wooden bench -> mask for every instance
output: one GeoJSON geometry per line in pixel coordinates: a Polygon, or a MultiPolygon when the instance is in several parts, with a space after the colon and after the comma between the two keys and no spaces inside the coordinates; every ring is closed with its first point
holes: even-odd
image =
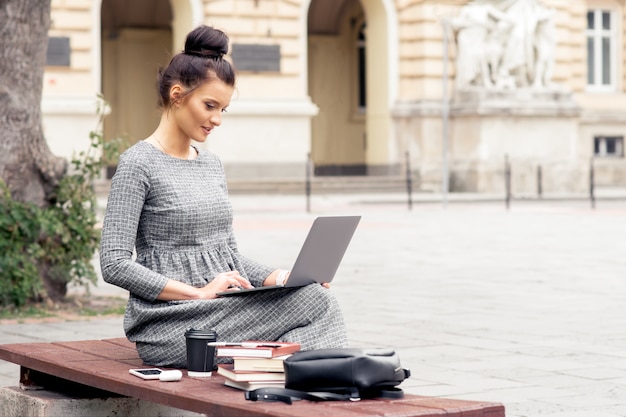
{"type": "Polygon", "coordinates": [[[130,397],[183,410],[214,416],[282,416],[286,417],[313,416],[354,417],[358,416],[455,417],[505,417],[504,405],[496,403],[479,402],[407,395],[403,399],[391,400],[365,400],[357,402],[319,402],[299,401],[291,405],[275,402],[257,402],[245,401],[243,392],[224,386],[224,378],[215,374],[209,378],[189,378],[183,370],[183,379],[177,382],[145,381],[129,374],[128,369],[144,366],[135,349],[134,345],[124,338],[48,343],[25,343],[0,345],[0,359],[20,365],[20,385],[24,388],[39,386],[47,390],[94,396],[119,396],[130,397]]]}

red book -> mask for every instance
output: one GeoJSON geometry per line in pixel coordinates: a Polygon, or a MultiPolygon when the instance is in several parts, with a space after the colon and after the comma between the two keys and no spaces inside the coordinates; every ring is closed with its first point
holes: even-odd
{"type": "Polygon", "coordinates": [[[236,343],[220,342],[210,343],[216,347],[216,357],[240,357],[271,358],[291,354],[300,350],[300,344],[293,342],[254,341],[246,341],[236,343]]]}

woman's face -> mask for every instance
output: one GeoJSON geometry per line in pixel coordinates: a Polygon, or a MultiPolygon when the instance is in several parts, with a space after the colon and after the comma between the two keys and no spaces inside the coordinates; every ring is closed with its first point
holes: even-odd
{"type": "Polygon", "coordinates": [[[221,124],[222,113],[224,112],[230,103],[235,88],[226,84],[217,78],[214,78],[202,84],[188,95],[182,98],[179,102],[174,104],[173,108],[176,121],[181,132],[187,137],[199,142],[204,142],[207,136],[213,129],[221,124]]]}

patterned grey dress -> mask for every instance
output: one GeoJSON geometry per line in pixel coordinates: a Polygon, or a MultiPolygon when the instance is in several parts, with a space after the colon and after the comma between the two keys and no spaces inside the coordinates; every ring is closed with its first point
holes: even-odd
{"type": "Polygon", "coordinates": [[[238,251],[232,228],[233,210],[228,200],[225,177],[221,161],[212,153],[201,150],[195,160],[184,160],[171,157],[142,140],[123,153],[112,181],[104,222],[100,251],[101,270],[105,281],[128,290],[130,294],[124,320],[124,329],[129,340],[135,342],[140,357],[148,365],[186,367],[185,332],[189,328],[217,330],[219,341],[261,340],[295,341],[301,343],[303,349],[342,347],[347,343],[346,330],[338,303],[330,291],[318,285],[311,285],[297,289],[263,292],[249,296],[187,301],[161,301],[156,299],[170,278],[198,287],[204,286],[219,273],[236,269],[255,286],[261,286],[263,281],[274,269],[243,256],[238,251]],[[136,248],[136,260],[132,259],[136,248]]]}

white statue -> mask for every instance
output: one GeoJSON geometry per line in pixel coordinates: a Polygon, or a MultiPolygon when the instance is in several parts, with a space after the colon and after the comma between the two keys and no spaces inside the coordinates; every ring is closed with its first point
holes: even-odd
{"type": "Polygon", "coordinates": [[[489,65],[497,64],[498,59],[494,59],[493,47],[499,42],[492,36],[498,26],[499,20],[507,17],[494,7],[488,4],[476,4],[472,3],[462,8],[460,15],[449,22],[454,33],[457,45],[457,67],[456,84],[457,88],[463,88],[472,85],[481,85],[488,87],[493,87],[492,70],[489,65]],[[476,47],[481,44],[486,47],[476,47]],[[487,45],[493,46],[489,49],[487,45]]]}
{"type": "Polygon", "coordinates": [[[456,87],[460,89],[476,86],[487,88],[510,89],[530,87],[539,88],[549,87],[552,70],[555,44],[554,11],[546,8],[537,0],[476,0],[463,7],[459,16],[450,21],[455,35],[457,47],[456,74],[456,87]]]}
{"type": "Polygon", "coordinates": [[[535,71],[533,75],[533,87],[537,88],[553,86],[551,80],[553,71],[556,42],[555,43],[554,10],[545,9],[543,14],[539,20],[535,34],[535,48],[536,54],[535,71]]]}
{"type": "Polygon", "coordinates": [[[511,88],[515,85],[513,78],[507,75],[502,68],[502,58],[508,45],[507,41],[514,26],[514,21],[506,17],[497,23],[496,27],[489,33],[485,47],[485,52],[489,63],[490,75],[494,83],[497,88],[511,88]]]}

